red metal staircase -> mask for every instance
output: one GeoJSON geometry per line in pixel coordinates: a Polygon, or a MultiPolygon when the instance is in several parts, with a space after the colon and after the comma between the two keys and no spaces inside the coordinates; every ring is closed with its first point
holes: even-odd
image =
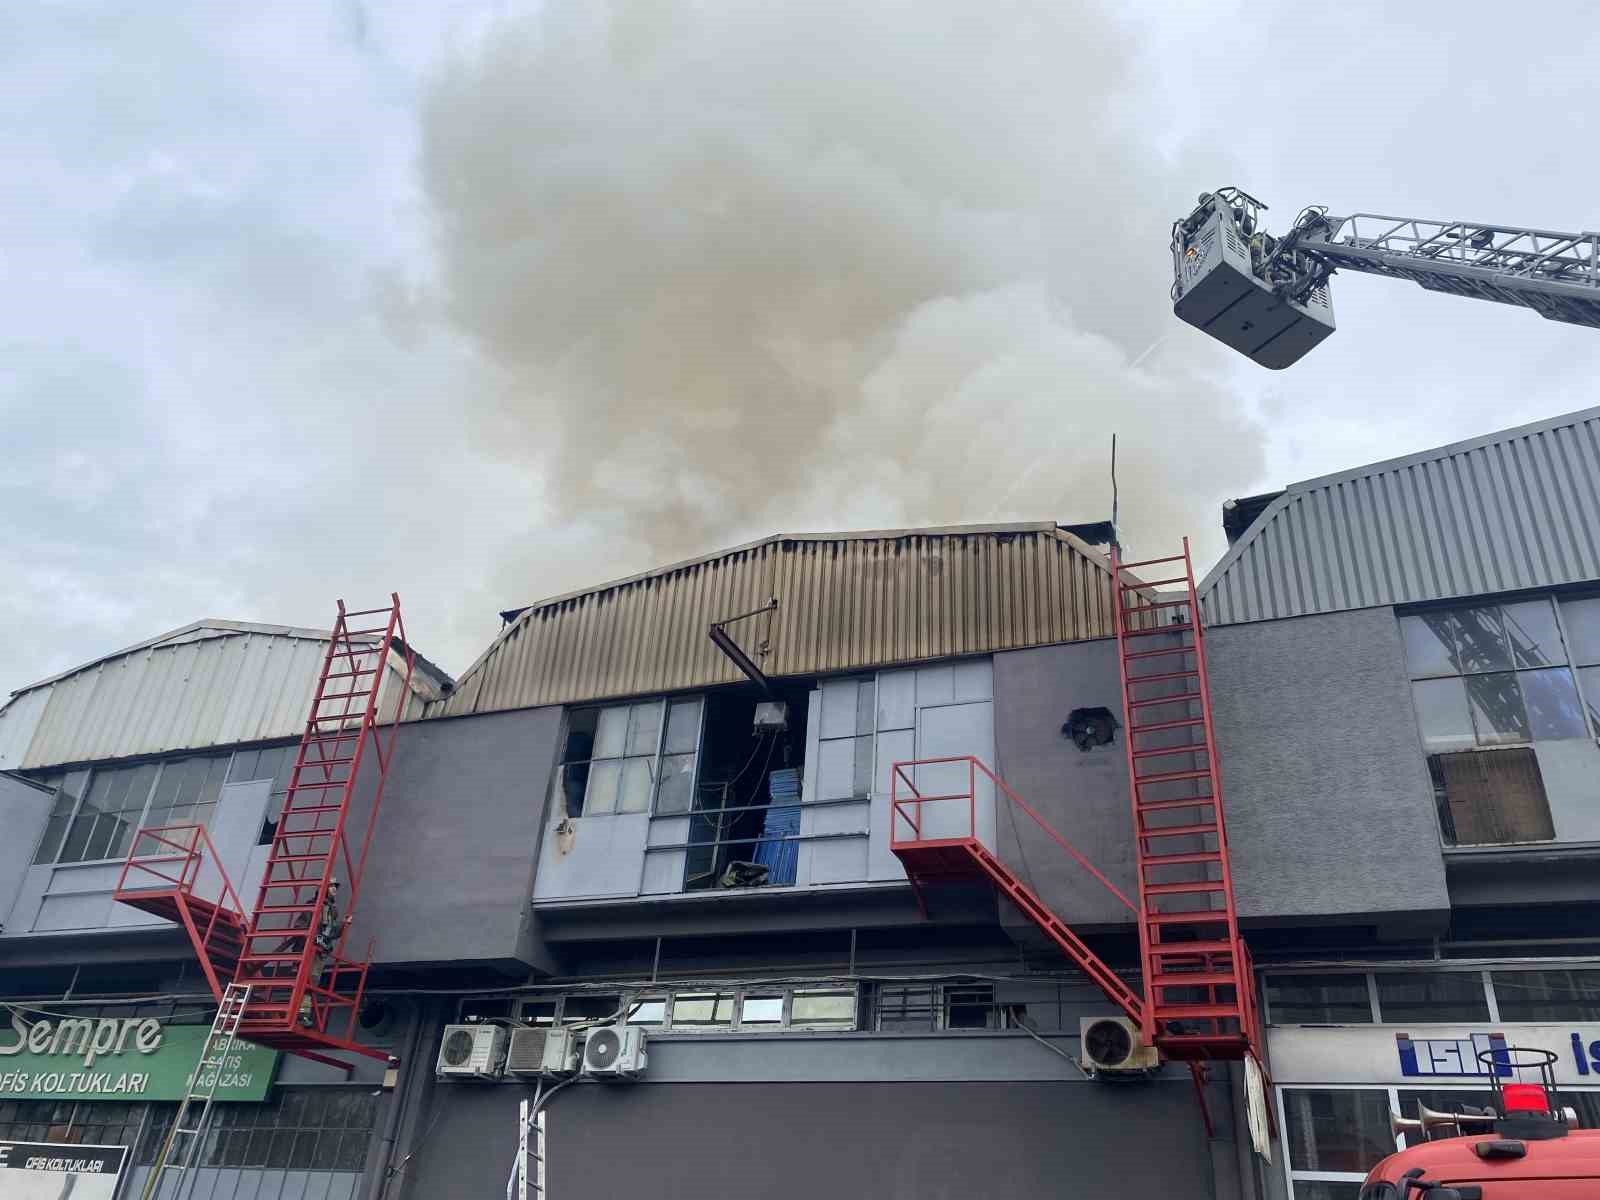
{"type": "Polygon", "coordinates": [[[1134,904],[985,765],[973,757],[894,763],[891,778],[891,849],[903,863],[924,913],[926,888],[951,881],[985,880],[1010,900],[1141,1029],[1144,1042],[1159,1049],[1164,1059],[1189,1062],[1200,1085],[1204,1062],[1261,1056],[1251,961],[1238,929],[1230,875],[1201,624],[1186,540],[1183,555],[1123,565],[1113,550],[1111,579],[1124,700],[1124,729],[1137,851],[1138,903],[1134,904]],[[1144,991],[1142,996],[1102,961],[979,837],[980,792],[991,787],[996,805],[1003,799],[1029,817],[1137,916],[1144,991]],[[1127,572],[1150,566],[1170,567],[1170,579],[1140,580],[1127,572]],[[1181,593],[1160,592],[1162,586],[1182,583],[1181,593]]]}
{"type": "Polygon", "coordinates": [[[253,1043],[344,1066],[322,1052],[335,1049],[385,1059],[389,1052],[356,1043],[356,1027],[371,956],[349,957],[345,944],[381,802],[414,663],[396,594],[388,607],[350,612],[341,600],[253,911],[244,913],[202,826],[185,826],[139,831],[114,896],[116,900],[181,921],[189,932],[208,982],[220,1002],[227,982],[250,986],[238,1034],[253,1043]],[[392,651],[401,655],[400,677],[386,694],[394,700],[388,731],[380,733],[378,705],[392,651]],[[211,899],[202,898],[206,880],[218,880],[211,899]]]}
{"type": "Polygon", "coordinates": [[[1113,545],[1111,563],[1124,708],[1125,734],[1138,872],[1141,963],[1146,995],[1142,1035],[1168,1058],[1189,1061],[1240,1059],[1259,1047],[1251,963],[1239,934],[1230,870],[1203,634],[1187,538],[1181,555],[1124,564],[1113,545]],[[1145,580],[1130,572],[1154,567],[1165,577],[1145,580]],[[1159,589],[1181,584],[1174,593],[1159,589]]]}

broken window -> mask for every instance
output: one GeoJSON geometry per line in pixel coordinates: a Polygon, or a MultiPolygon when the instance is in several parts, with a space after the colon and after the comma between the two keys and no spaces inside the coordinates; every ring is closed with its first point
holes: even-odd
{"type": "Polygon", "coordinates": [[[554,797],[560,811],[569,817],[648,812],[653,800],[667,812],[687,812],[693,789],[699,738],[700,700],[672,701],[656,700],[599,708],[573,710],[568,717],[567,735],[554,786],[554,797]]]}
{"type": "Polygon", "coordinates": [[[1556,836],[1537,760],[1532,749],[1514,748],[1498,751],[1474,751],[1434,755],[1428,760],[1441,825],[1447,844],[1459,846],[1550,840],[1556,836]]]}
{"type": "MultiPolygon", "coordinates": [[[[1589,738],[1591,725],[1578,686],[1588,682],[1581,657],[1567,650],[1562,618],[1588,638],[1591,628],[1600,633],[1600,601],[1576,601],[1557,606],[1551,598],[1500,604],[1482,604],[1403,615],[1400,622],[1418,727],[1434,787],[1442,831],[1448,845],[1478,845],[1553,839],[1553,825],[1534,744],[1589,738]],[[1598,605],[1592,614],[1584,605],[1598,605]]],[[[1591,651],[1600,659],[1600,644],[1591,651]]]]}

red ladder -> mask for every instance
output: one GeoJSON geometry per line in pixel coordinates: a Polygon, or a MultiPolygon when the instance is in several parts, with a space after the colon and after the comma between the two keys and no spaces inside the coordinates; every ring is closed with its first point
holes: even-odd
{"type": "Polygon", "coordinates": [[[1185,538],[1181,555],[1123,564],[1114,545],[1111,559],[1139,890],[1139,937],[1146,1001],[1142,1035],[1168,1058],[1193,1062],[1260,1057],[1251,963],[1239,933],[1230,870],[1203,634],[1188,544],[1185,538]],[[1132,570],[1161,567],[1155,579],[1138,579],[1132,570]],[[1168,585],[1183,585],[1173,593],[1158,590],[1168,585]]]}
{"type": "Polygon", "coordinates": [[[253,911],[234,981],[251,986],[240,1035],[255,1043],[318,1058],[317,1049],[354,1051],[383,1059],[388,1052],[357,1044],[356,1026],[370,959],[347,956],[345,944],[383,794],[414,663],[396,594],[388,607],[348,612],[341,600],[253,911]],[[395,702],[387,735],[378,733],[379,701],[392,649],[400,653],[403,670],[386,694],[395,702]],[[368,802],[351,812],[358,781],[368,802]]]}

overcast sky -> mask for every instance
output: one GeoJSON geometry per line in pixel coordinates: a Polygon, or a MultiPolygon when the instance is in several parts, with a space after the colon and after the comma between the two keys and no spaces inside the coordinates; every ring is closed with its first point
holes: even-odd
{"type": "Polygon", "coordinates": [[[1496,40],[1504,5],[968,3],[489,3],[222,7],[163,4],[10,4],[0,14],[0,692],[203,616],[325,626],[338,595],[366,604],[399,590],[417,646],[458,674],[494,636],[499,609],[776,531],[1109,516],[1105,442],[1120,433],[1123,522],[1135,547],[1157,552],[1188,531],[1207,562],[1221,551],[1221,500],[1592,404],[1600,335],[1361,276],[1335,279],[1336,336],[1284,374],[1235,360],[1170,315],[1167,227],[1203,190],[1234,182],[1266,201],[1276,231],[1302,206],[1593,229],[1597,175],[1587,133],[1599,36],[1584,4],[1537,3],[1516,46],[1496,40]]]}

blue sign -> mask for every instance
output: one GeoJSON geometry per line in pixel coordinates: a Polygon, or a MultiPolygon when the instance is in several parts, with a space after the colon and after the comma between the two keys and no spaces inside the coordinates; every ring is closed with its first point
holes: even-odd
{"type": "MultiPolygon", "coordinates": [[[[1408,1078],[1486,1078],[1492,1075],[1509,1079],[1515,1074],[1511,1055],[1507,1053],[1508,1041],[1504,1033],[1473,1033],[1467,1038],[1413,1038],[1403,1032],[1395,1035],[1401,1074],[1408,1078]]],[[[1569,1034],[1572,1057],[1577,1075],[1600,1074],[1600,1039],[1586,1045],[1578,1031],[1569,1034]]]]}

